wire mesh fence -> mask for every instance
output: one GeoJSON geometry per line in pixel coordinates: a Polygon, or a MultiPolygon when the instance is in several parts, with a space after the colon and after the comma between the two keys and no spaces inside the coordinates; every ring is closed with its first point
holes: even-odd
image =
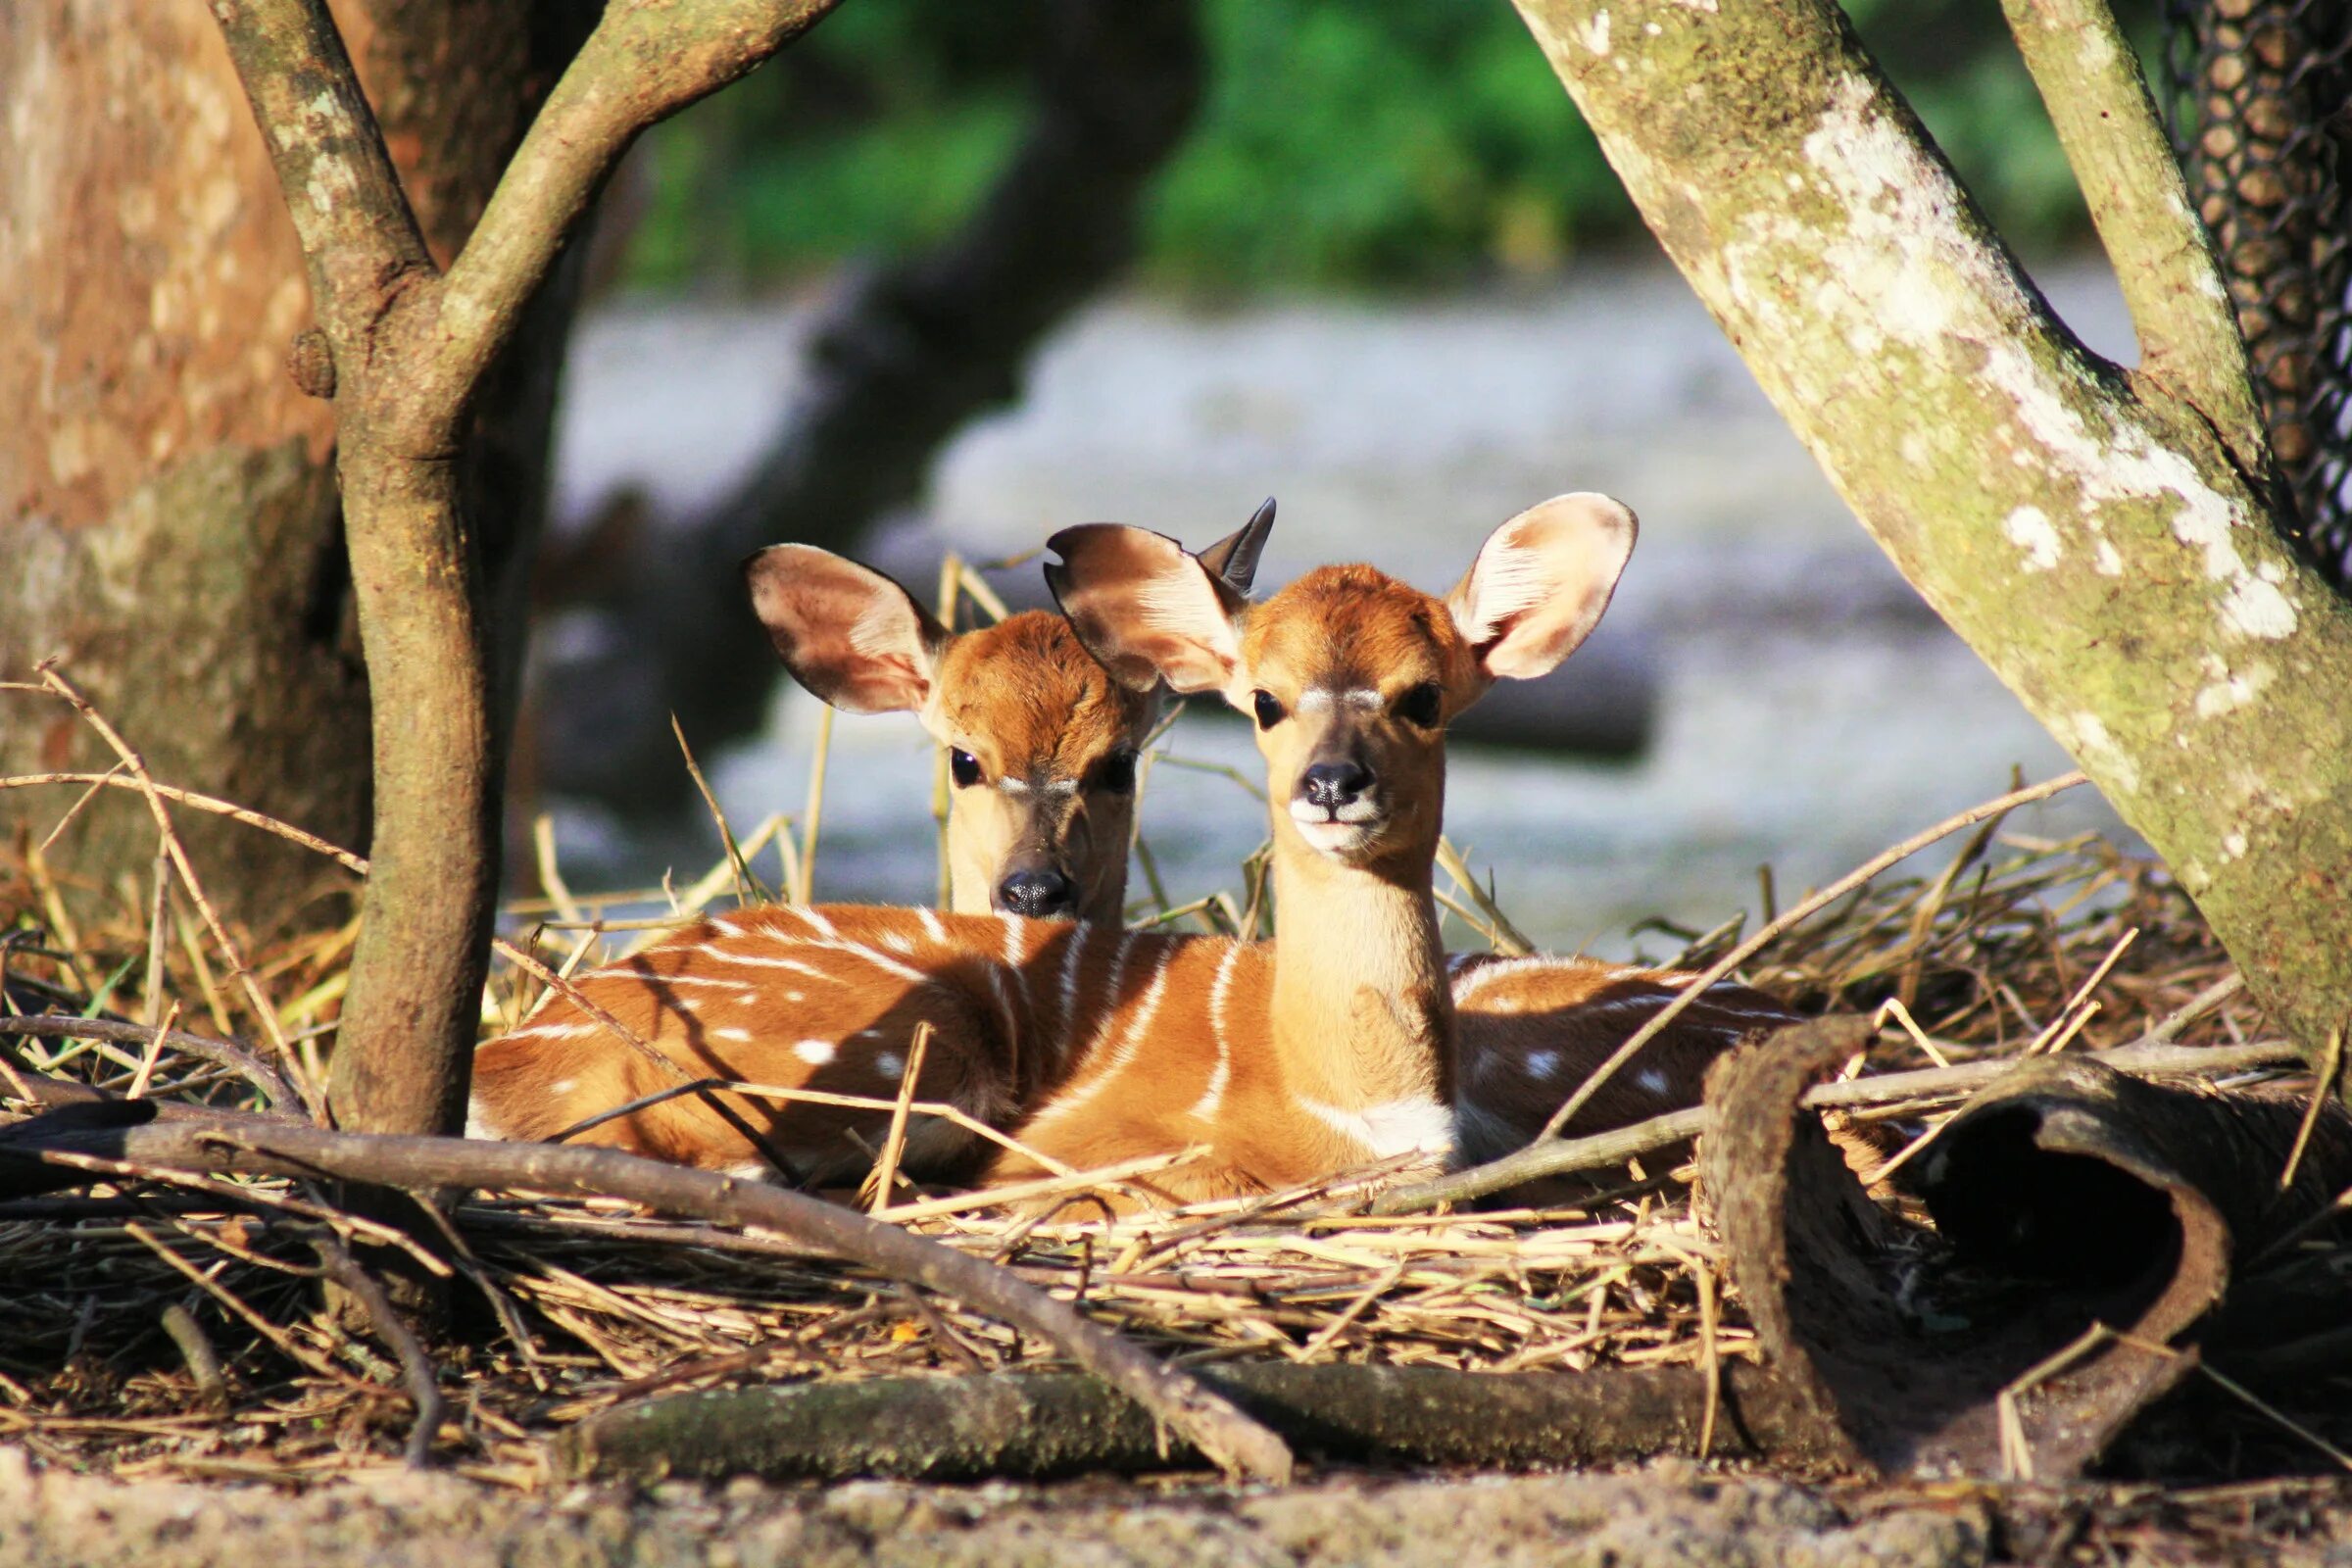
{"type": "Polygon", "coordinates": [[[2342,182],[2352,135],[2352,0],[2165,0],[2167,101],[2172,138],[2199,213],[2215,237],[2278,461],[2296,503],[2290,534],[2336,586],[2352,588],[2352,318],[2346,311],[2352,285],[2352,210],[2342,182]]]}

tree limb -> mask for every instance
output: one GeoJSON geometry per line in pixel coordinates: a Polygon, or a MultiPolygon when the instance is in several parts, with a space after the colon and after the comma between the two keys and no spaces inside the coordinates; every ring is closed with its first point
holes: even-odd
{"type": "Polygon", "coordinates": [[[158,1043],[163,1047],[234,1071],[254,1085],[273,1108],[288,1111],[300,1108],[303,1103],[283,1076],[241,1045],[176,1030],[162,1030],[147,1025],[111,1019],[40,1014],[28,1016],[0,1018],[0,1039],[26,1038],[91,1039],[143,1046],[158,1043]]]}
{"type": "MultiPolygon", "coordinates": [[[[268,1118],[180,1107],[178,1114],[138,1124],[94,1127],[62,1117],[52,1133],[41,1118],[13,1125],[0,1149],[0,1192],[20,1194],[105,1179],[47,1156],[88,1156],[139,1165],[166,1180],[174,1171],[337,1180],[421,1192],[457,1187],[620,1198],[660,1211],[785,1235],[901,1281],[956,1298],[1052,1345],[1142,1405],[1233,1475],[1264,1480],[1287,1480],[1292,1456],[1281,1441],[1219,1395],[991,1263],[841,1206],[784,1190],[607,1150],[327,1132],[268,1118]]],[[[117,1115],[154,1114],[151,1102],[105,1106],[117,1115]]]]}
{"type": "Polygon", "coordinates": [[[2279,535],[2273,474],[2241,467],[2206,417],[2150,377],[2127,385],[2057,321],[1830,0],[1515,0],[1647,222],[1856,516],[1923,596],[2068,750],[2121,813],[2165,858],[2237,962],[2255,998],[2315,1053],[2352,1007],[2352,608],[2279,535]]]}
{"type": "Polygon", "coordinates": [[[465,248],[451,265],[442,291],[430,372],[442,398],[461,406],[511,335],[521,314],[617,162],[644,129],[743,76],[828,15],[838,0],[608,0],[602,19],[535,120],[465,248]]]}
{"type": "MultiPolygon", "coordinates": [[[[567,1429],[555,1446],[559,1471],[575,1477],[647,1483],[751,1474],[777,1481],[879,1475],[935,1480],[1048,1476],[1083,1470],[1146,1472],[1197,1464],[1197,1456],[1165,1443],[1145,1411],[1095,1378],[1014,1372],[948,1378],[900,1377],[689,1393],[622,1405],[567,1429]]],[[[1602,1464],[1668,1453],[1698,1454],[1710,1404],[1719,1394],[1727,1412],[1708,1456],[1820,1465],[1837,1453],[1836,1441],[1768,1370],[1738,1362],[1725,1367],[1719,1391],[1699,1367],[1605,1367],[1584,1372],[1477,1373],[1444,1367],[1259,1362],[1202,1369],[1201,1378],[1291,1441],[1333,1456],[1399,1463],[1509,1467],[1602,1464]]]]}
{"type": "Polygon", "coordinates": [[[434,266],[325,0],[212,0],[212,7],[264,137],[310,270],[315,308],[339,356],[365,344],[381,314],[385,293],[413,274],[431,274],[434,266]]]}
{"type": "Polygon", "coordinates": [[[2247,474],[2265,474],[2273,468],[2267,428],[2252,387],[2248,359],[2208,234],[2188,201],[2185,185],[2163,131],[2136,58],[2105,0],[2002,0],[2007,20],[2075,174],[2129,308],[2141,352],[2140,370],[2203,413],[2247,474]]]}
{"type": "Polygon", "coordinates": [[[464,512],[459,476],[472,401],[612,163],[643,126],[744,74],[828,11],[836,0],[613,0],[543,109],[447,278],[437,276],[324,0],[216,0],[215,10],[274,162],[313,273],[318,313],[335,357],[338,455],[352,580],[372,695],[374,825],[361,925],[329,1084],[329,1107],[343,1125],[395,1133],[454,1129],[462,1114],[497,871],[496,808],[503,754],[492,711],[478,546],[464,512]]]}
{"type": "MultiPolygon", "coordinates": [[[[1542,1179],[1609,1168],[1636,1157],[1705,1135],[1710,1113],[1702,1106],[1693,1106],[1576,1139],[1543,1141],[1485,1164],[1383,1193],[1370,1206],[1379,1215],[1420,1212],[1444,1202],[1463,1202],[1542,1179]]],[[[1857,1109],[1969,1095],[1994,1082],[2017,1066],[2016,1060],[2005,1058],[1899,1073],[1881,1074],[1816,1086],[1805,1093],[1801,1103],[1815,1109],[1857,1109]]],[[[2296,1048],[2282,1042],[2201,1049],[2146,1041],[2088,1054],[2086,1058],[2133,1075],[2209,1078],[2297,1060],[2296,1048]]]]}

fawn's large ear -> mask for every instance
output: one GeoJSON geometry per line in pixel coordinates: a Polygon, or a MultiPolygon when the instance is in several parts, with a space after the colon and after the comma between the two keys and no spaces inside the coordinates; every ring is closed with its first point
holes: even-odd
{"type": "Polygon", "coordinates": [[[1045,565],[1047,581],[1080,640],[1117,682],[1140,692],[1162,680],[1180,694],[1222,689],[1228,685],[1241,658],[1237,620],[1247,607],[1241,594],[1170,539],[1143,528],[1099,522],[1060,530],[1047,544],[1061,560],[1045,565]]]}
{"type": "Polygon", "coordinates": [[[1491,535],[1469,571],[1446,597],[1446,605],[1488,677],[1529,679],[1550,671],[1585,640],[1602,615],[1636,542],[1637,520],[1624,505],[1596,493],[1576,493],[1553,498],[1513,516],[1491,535]]]}
{"type": "Polygon", "coordinates": [[[1249,593],[1261,555],[1275,518],[1276,501],[1269,496],[1242,528],[1200,551],[1198,558],[1201,565],[1245,596],[1249,593]]]}
{"type": "Polygon", "coordinates": [[[937,666],[951,634],[898,583],[881,573],[815,546],[785,544],[763,549],[745,560],[743,570],[753,607],[791,674],[809,692],[837,708],[858,713],[921,710],[930,695],[937,666]]]}

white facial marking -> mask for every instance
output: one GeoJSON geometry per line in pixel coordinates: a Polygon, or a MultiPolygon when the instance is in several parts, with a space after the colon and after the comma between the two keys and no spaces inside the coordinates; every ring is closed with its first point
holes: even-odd
{"type": "Polygon", "coordinates": [[[1302,714],[1329,712],[1339,706],[1377,712],[1384,705],[1378,689],[1360,687],[1342,690],[1327,688],[1310,688],[1300,693],[1296,710],[1302,714]]]}
{"type": "Polygon", "coordinates": [[[1007,775],[1000,781],[999,787],[1005,795],[1017,797],[1031,793],[1031,786],[1024,780],[1007,775]]]}
{"type": "Polygon", "coordinates": [[[808,1065],[823,1065],[831,1061],[836,1054],[836,1047],[832,1042],[820,1039],[808,1039],[800,1042],[792,1048],[795,1054],[808,1065]]]}
{"type": "Polygon", "coordinates": [[[1375,809],[1367,803],[1357,802],[1342,808],[1339,821],[1329,820],[1323,808],[1294,801],[1289,810],[1295,826],[1308,847],[1327,857],[1338,858],[1362,851],[1377,835],[1361,818],[1375,809]]]}

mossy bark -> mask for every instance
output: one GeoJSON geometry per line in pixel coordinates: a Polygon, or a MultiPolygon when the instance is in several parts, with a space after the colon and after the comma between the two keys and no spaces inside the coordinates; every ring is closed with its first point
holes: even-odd
{"type": "MultiPolygon", "coordinates": [[[[2290,552],[2275,526],[2267,453],[2235,426],[2229,341],[2170,323],[2225,306],[2209,256],[2181,261],[2177,187],[2151,189],[2153,172],[2122,162],[2130,211],[2103,233],[2153,354],[2148,373],[2124,371],[2089,353],[2056,319],[1829,0],[1517,0],[1518,6],[1651,227],[1849,506],[1916,587],[2081,762],[2122,814],[2164,855],[2274,1014],[2308,1046],[2352,1016],[2352,607],[2290,552]]],[[[2095,58],[2095,40],[2078,39],[2076,61],[2091,73],[2136,69],[2095,58]]]]}

